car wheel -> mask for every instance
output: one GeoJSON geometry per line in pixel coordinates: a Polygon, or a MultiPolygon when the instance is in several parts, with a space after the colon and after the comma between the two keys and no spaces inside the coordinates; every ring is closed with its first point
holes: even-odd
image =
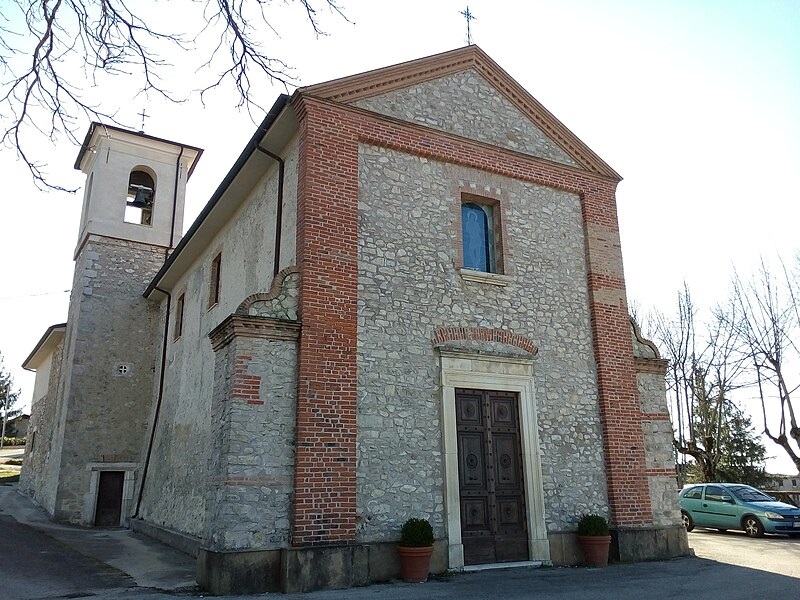
{"type": "Polygon", "coordinates": [[[685,511],[681,511],[682,521],[685,528],[687,532],[691,532],[694,528],[694,524],[693,520],[689,514],[685,511]]]}
{"type": "Polygon", "coordinates": [[[756,517],[752,516],[747,516],[743,521],[743,528],[747,536],[752,537],[762,537],[764,534],[764,529],[761,523],[756,517]]]}

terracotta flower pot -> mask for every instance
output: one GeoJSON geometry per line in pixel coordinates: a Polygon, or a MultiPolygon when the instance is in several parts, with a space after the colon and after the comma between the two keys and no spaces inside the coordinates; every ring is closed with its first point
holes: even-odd
{"type": "Polygon", "coordinates": [[[430,569],[430,561],[434,546],[420,547],[400,546],[396,546],[400,557],[402,578],[407,582],[417,583],[427,581],[428,576],[430,569]]]}
{"type": "Polygon", "coordinates": [[[608,565],[611,536],[578,536],[578,540],[583,552],[584,557],[584,561],[587,565],[600,567],[608,565]]]}

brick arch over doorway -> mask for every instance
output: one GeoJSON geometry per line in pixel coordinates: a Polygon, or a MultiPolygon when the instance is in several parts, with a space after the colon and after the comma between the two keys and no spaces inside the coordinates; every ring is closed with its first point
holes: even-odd
{"type": "Polygon", "coordinates": [[[506,330],[488,328],[472,327],[448,327],[446,328],[440,328],[435,331],[432,340],[432,344],[436,346],[453,341],[471,341],[494,342],[515,346],[529,353],[535,357],[538,353],[538,348],[530,339],[510,332],[506,330]]]}

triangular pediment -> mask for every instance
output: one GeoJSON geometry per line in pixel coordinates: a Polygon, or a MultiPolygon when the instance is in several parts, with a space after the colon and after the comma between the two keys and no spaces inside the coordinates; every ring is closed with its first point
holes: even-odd
{"type": "Polygon", "coordinates": [[[300,94],[348,104],[395,118],[419,124],[617,179],[622,179],[619,175],[477,46],[473,45],[440,54],[299,89],[300,94]],[[457,105],[462,109],[457,115],[452,108],[457,105]]]}

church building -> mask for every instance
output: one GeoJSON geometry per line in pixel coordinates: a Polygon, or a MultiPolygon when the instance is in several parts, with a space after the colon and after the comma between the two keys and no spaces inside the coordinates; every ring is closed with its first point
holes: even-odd
{"type": "Polygon", "coordinates": [[[427,518],[435,531],[433,573],[489,565],[579,564],[576,524],[582,513],[601,513],[612,522],[612,558],[624,561],[674,557],[689,552],[678,508],[664,381],[665,364],[652,344],[642,339],[628,315],[615,194],[621,177],[475,45],[299,89],[279,97],[195,222],[182,234],[185,187],[203,153],[194,146],[93,122],[74,165],[87,175],[75,260],[75,274],[66,323],[50,327],[23,365],[38,373],[20,488],[58,521],[91,526],[132,527],[198,556],[198,583],[213,593],[289,592],[353,586],[397,577],[399,528],[410,517],[427,518]]]}

